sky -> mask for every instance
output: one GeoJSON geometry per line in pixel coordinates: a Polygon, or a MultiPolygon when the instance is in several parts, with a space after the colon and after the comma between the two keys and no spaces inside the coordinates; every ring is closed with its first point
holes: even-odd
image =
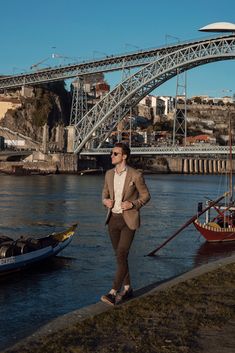
{"type": "MultiPolygon", "coordinates": [[[[107,55],[112,55],[144,49],[152,48],[187,40],[209,37],[211,33],[199,32],[198,29],[211,23],[218,22],[228,22],[235,23],[235,0],[224,0],[219,2],[210,0],[199,0],[195,1],[183,0],[179,1],[173,0],[164,1],[150,0],[146,1],[134,0],[91,0],[87,1],[75,0],[13,0],[9,1],[0,0],[1,21],[0,41],[1,45],[0,58],[0,74],[14,74],[30,71],[31,66],[39,63],[38,68],[68,64],[79,60],[97,59],[107,55]]],[[[235,60],[228,60],[201,66],[188,71],[186,84],[188,97],[195,95],[208,95],[214,97],[218,97],[235,94],[235,60]]],[[[176,95],[176,79],[174,78],[160,86],[153,94],[159,95],[176,95]]],[[[121,73],[113,73],[106,76],[107,81],[112,87],[120,81],[121,73]]]]}

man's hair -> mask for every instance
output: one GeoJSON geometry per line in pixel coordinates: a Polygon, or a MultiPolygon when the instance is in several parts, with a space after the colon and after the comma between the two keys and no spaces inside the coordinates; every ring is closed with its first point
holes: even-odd
{"type": "Polygon", "coordinates": [[[115,142],[115,147],[118,147],[122,149],[122,153],[127,156],[127,160],[130,156],[131,152],[129,146],[125,143],[121,142],[117,142],[116,144],[115,142]]]}

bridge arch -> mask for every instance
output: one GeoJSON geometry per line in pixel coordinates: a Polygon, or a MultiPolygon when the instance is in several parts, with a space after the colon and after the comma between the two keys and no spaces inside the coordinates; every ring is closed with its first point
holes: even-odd
{"type": "Polygon", "coordinates": [[[96,147],[100,147],[110,134],[118,123],[124,118],[129,111],[131,107],[135,106],[139,101],[156,88],[175,76],[180,72],[186,71],[198,66],[218,61],[235,59],[235,34],[231,36],[211,39],[207,39],[198,43],[194,43],[174,51],[161,57],[144,67],[117,86],[101,100],[75,125],[75,141],[74,152],[79,153],[88,142],[95,144],[96,142],[96,147]]]}

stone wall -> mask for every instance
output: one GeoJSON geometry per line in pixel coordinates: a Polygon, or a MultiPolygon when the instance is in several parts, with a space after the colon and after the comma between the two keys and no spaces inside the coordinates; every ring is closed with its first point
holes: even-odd
{"type": "MultiPolygon", "coordinates": [[[[97,169],[101,169],[106,170],[112,168],[109,157],[105,156],[97,158],[93,157],[80,157],[74,154],[62,153],[44,154],[41,152],[34,152],[23,161],[15,162],[0,162],[0,172],[3,172],[13,174],[39,174],[62,173],[76,173],[82,170],[97,169]]],[[[193,158],[159,157],[139,157],[133,156],[131,160],[131,165],[136,168],[140,169],[147,173],[161,174],[166,173],[189,174],[224,174],[229,172],[230,168],[230,160],[222,159],[203,158],[205,159],[193,158]]],[[[232,169],[235,174],[235,159],[232,162],[232,169]]]]}
{"type": "Polygon", "coordinates": [[[11,174],[34,174],[69,173],[76,173],[78,169],[78,156],[73,154],[50,154],[46,155],[41,152],[33,152],[30,156],[26,158],[22,161],[16,162],[17,161],[5,162],[0,162],[0,172],[3,172],[11,174]]]}
{"type": "MultiPolygon", "coordinates": [[[[182,158],[176,157],[132,157],[131,161],[133,166],[140,169],[150,173],[168,173],[191,174],[221,174],[228,173],[230,169],[230,164],[229,160],[221,158],[200,158],[186,157],[182,158]]],[[[232,169],[235,174],[235,159],[232,162],[232,169]]]]}
{"type": "MultiPolygon", "coordinates": [[[[191,157],[185,158],[178,158],[168,157],[166,158],[169,168],[169,173],[196,174],[224,174],[229,172],[230,168],[230,162],[228,159],[218,158],[217,159],[213,158],[195,158],[191,157]]],[[[232,164],[232,169],[235,173],[235,162],[233,159],[232,164]]]]}

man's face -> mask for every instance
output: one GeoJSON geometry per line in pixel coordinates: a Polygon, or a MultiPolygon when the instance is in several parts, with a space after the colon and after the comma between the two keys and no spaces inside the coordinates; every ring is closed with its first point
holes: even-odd
{"type": "Polygon", "coordinates": [[[125,157],[127,156],[123,155],[122,148],[118,147],[114,147],[112,150],[111,158],[113,166],[114,165],[116,165],[121,163],[127,158],[125,157]]]}

